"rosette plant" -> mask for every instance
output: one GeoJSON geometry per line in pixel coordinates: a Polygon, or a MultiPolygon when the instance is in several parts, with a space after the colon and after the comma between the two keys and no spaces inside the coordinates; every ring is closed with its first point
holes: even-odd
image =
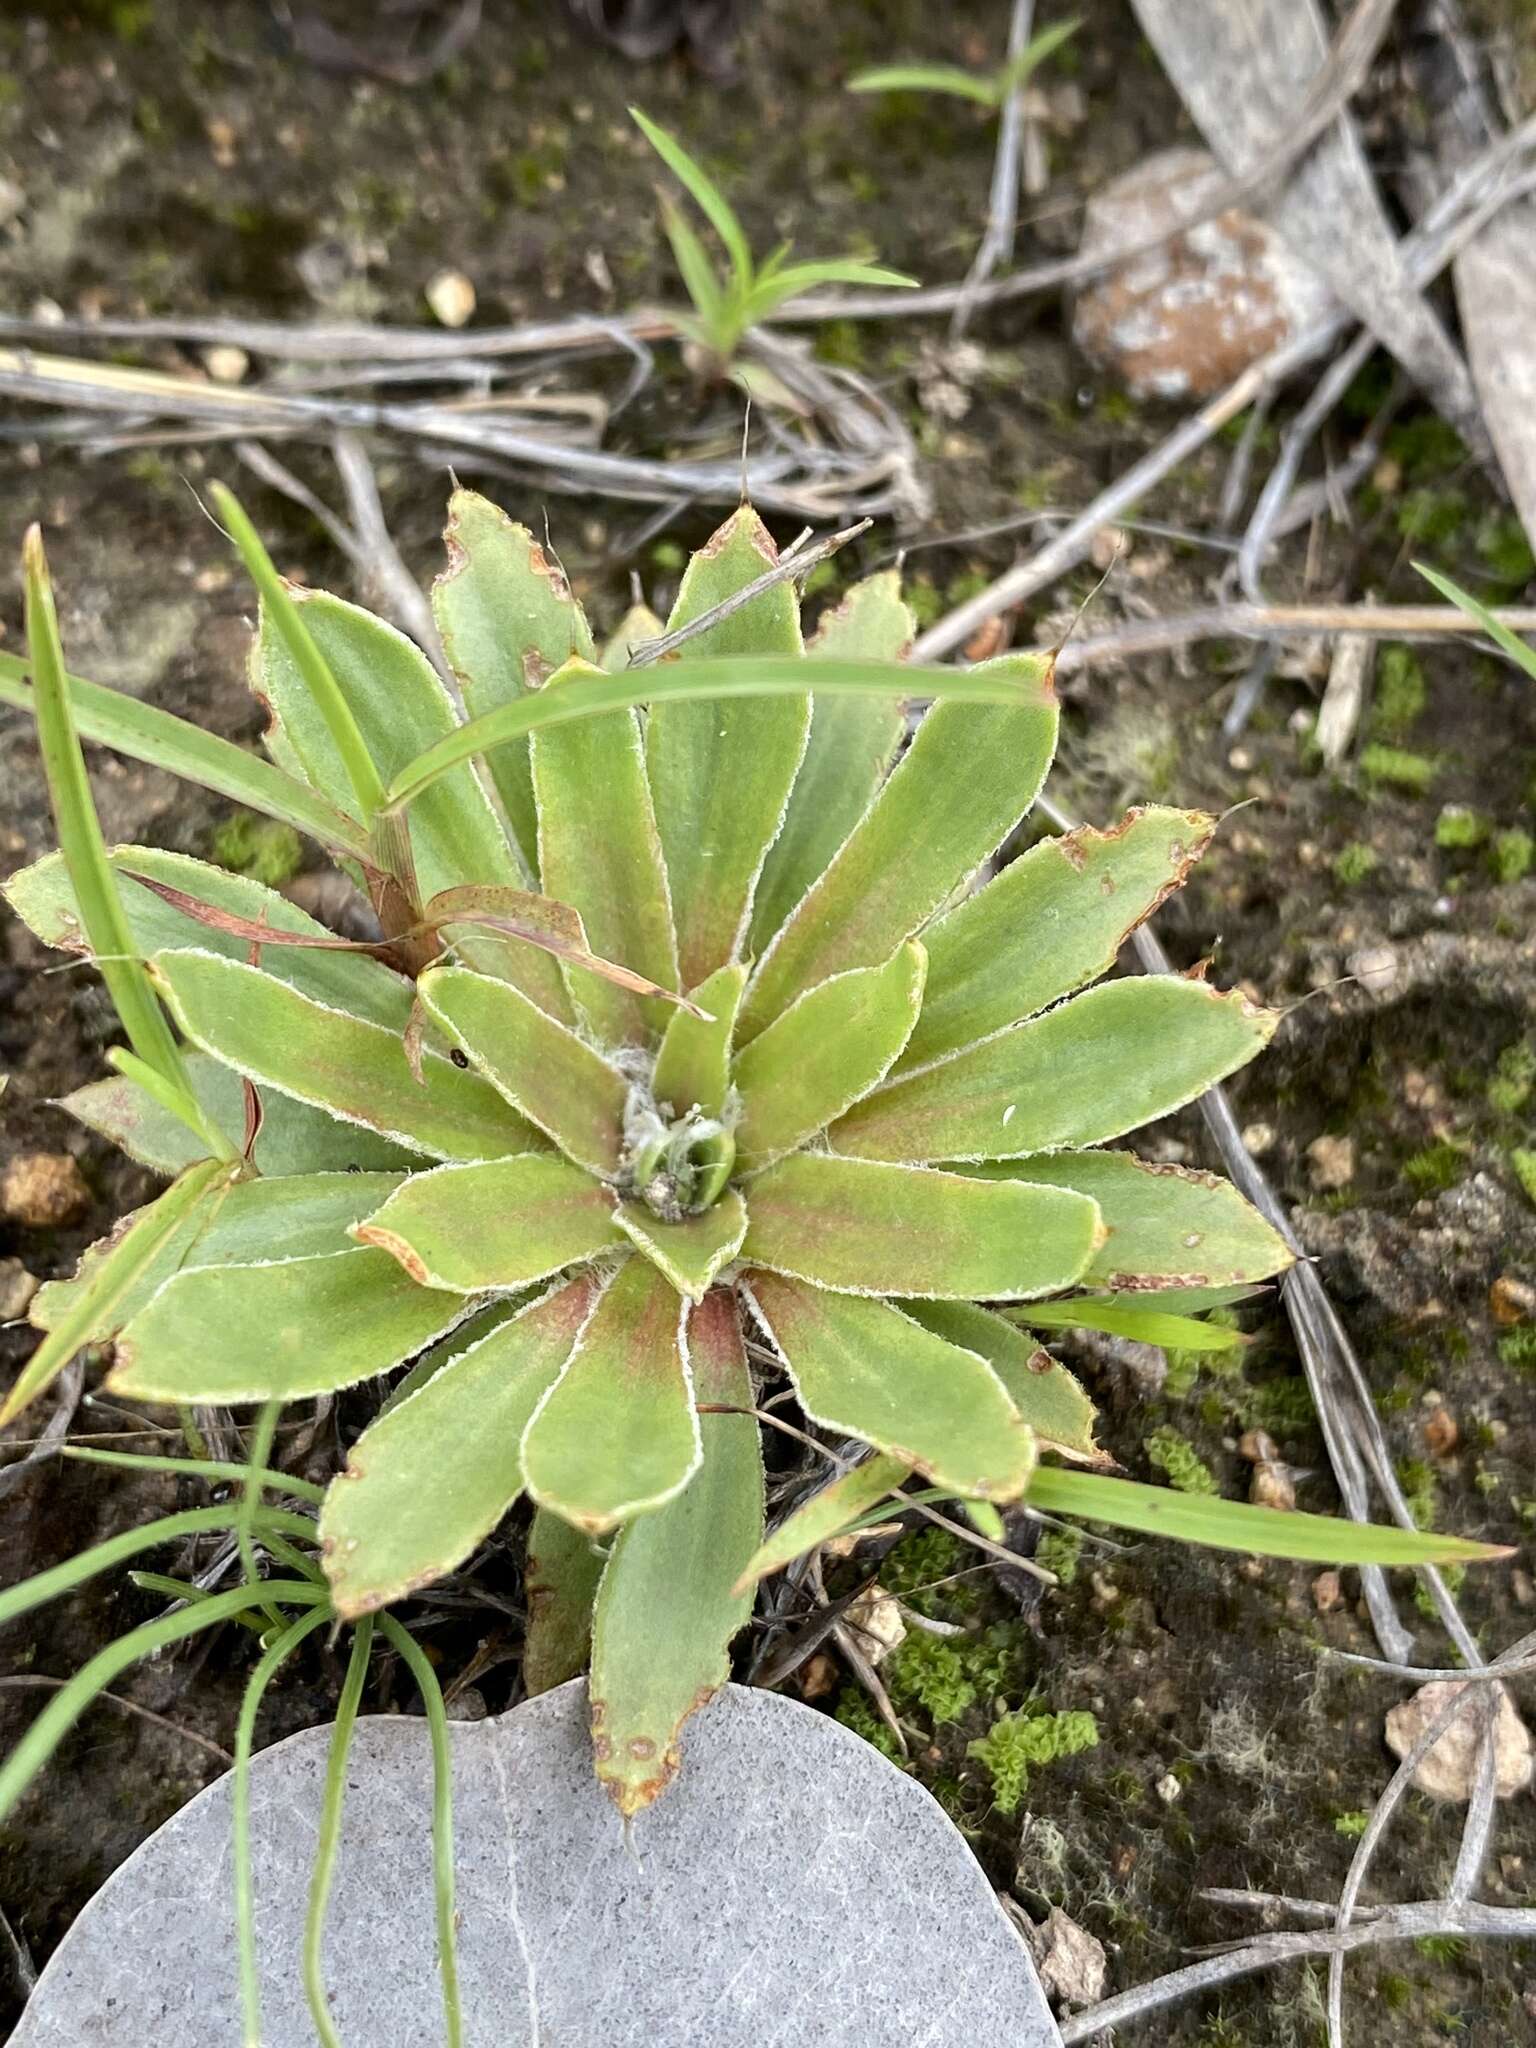
{"type": "Polygon", "coordinates": [[[264,1468],[277,1408],[408,1370],[355,1443],[317,1518],[328,1596],[341,1619],[368,1617],[462,1565],[524,1493],[531,1499],[529,1690],[589,1668],[596,1771],[627,1814],[653,1800],[676,1768],[680,1724],[721,1683],[760,1576],[916,1480],[998,1534],[997,1504],[1018,1501],[1268,1554],[1394,1562],[1476,1553],[1474,1545],[1175,1495],[1104,1475],[1089,1398],[1032,1333],[1067,1324],[1222,1343],[1193,1313],[1286,1267],[1283,1240],[1220,1178],[1143,1162],[1117,1142],[1245,1064],[1270,1038],[1276,1017],[1197,978],[1105,978],[1127,933],[1181,883],[1212,834],[1208,816],[1161,807],[1033,845],[973,889],[1035,802],[1058,736],[1049,656],[1010,656],[969,672],[900,670],[912,625],[891,574],[858,584],[803,643],[796,596],[755,513],[741,508],[690,562],[668,626],[635,611],[601,653],[558,568],[491,503],[458,491],[434,599],[447,677],[394,629],[336,597],[285,587],[228,494],[218,504],[262,592],[251,683],[269,711],[268,761],[65,674],[38,543],[30,552],[30,663],[0,666],[0,691],[36,712],[64,848],[11,880],[8,899],[41,940],[97,959],[130,1041],[67,1106],[171,1183],[35,1302],[44,1338],[3,1411],[13,1415],[85,1344],[111,1344],[110,1389],[138,1401],[259,1408],[252,1466],[264,1468]],[[74,732],[177,769],[313,833],[367,890],[379,938],[343,941],[273,891],[174,852],[101,845],[74,732]],[[784,1384],[835,1460],[834,1481],[767,1534],[760,1422],[764,1383],[784,1384]],[[909,741],[902,694],[932,701],[909,741]]]}

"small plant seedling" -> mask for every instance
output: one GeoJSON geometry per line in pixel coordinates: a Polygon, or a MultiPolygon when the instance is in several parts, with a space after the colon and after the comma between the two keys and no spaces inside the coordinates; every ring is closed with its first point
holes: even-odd
{"type": "Polygon", "coordinates": [[[686,334],[710,355],[718,369],[731,368],[747,331],[793,297],[827,283],[913,288],[918,280],[882,267],[851,259],[791,262],[791,246],[785,242],[759,264],[741,223],[722,190],[680,143],[635,107],[630,113],[644,136],[690,195],[717,237],[724,261],[713,259],[690,221],[669,199],[663,199],[663,224],[695,312],[682,323],[686,334]]]}
{"type": "Polygon", "coordinates": [[[1021,89],[1034,73],[1075,35],[1082,23],[1074,19],[1052,25],[1031,39],[1019,53],[991,72],[944,64],[913,63],[874,67],[859,72],[847,81],[847,89],[861,94],[904,91],[925,92],[964,98],[995,111],[1001,109],[1013,93],[1021,89]]]}
{"type": "MultiPolygon", "coordinates": [[[[1119,1142],[1253,1059],[1279,1021],[1238,994],[1175,976],[1106,979],[1127,933],[1185,879],[1215,830],[1209,815],[1161,806],[1035,844],[969,895],[965,888],[1027,816],[1051,763],[1059,723],[1050,655],[1010,655],[968,670],[902,666],[914,629],[892,573],[860,582],[805,641],[789,581],[732,605],[778,558],[757,514],[741,507],[687,565],[669,627],[699,627],[670,661],[625,667],[658,622],[633,613],[602,648],[550,557],[492,503],[454,494],[435,618],[467,715],[413,643],[351,603],[285,584],[230,494],[215,501],[262,595],[251,680],[270,710],[269,761],[65,672],[40,540],[28,542],[28,660],[0,655],[0,698],[35,714],[61,846],[6,885],[11,905],[42,941],[97,961],[129,1040],[66,1106],[170,1183],[32,1304],[42,1340],[0,1410],[9,1420],[85,1347],[110,1347],[109,1387],[132,1401],[250,1410],[255,1480],[232,1516],[246,1570],[235,1608],[304,1606],[354,1626],[360,1689],[370,1622],[463,1566],[519,1500],[532,1502],[525,1682],[534,1693],[588,1668],[595,1771],[626,1816],[657,1798],[678,1768],[682,1723],[722,1684],[759,1580],[829,1538],[916,1501],[951,1500],[996,1542],[1003,1502],[1264,1556],[1394,1564],[1486,1557],[1488,1547],[1123,1481],[1104,1472],[1089,1398],[1036,1334],[1071,1327],[1215,1352],[1243,1340],[1204,1319],[1291,1263],[1286,1242],[1216,1176],[1145,1164],[1119,1142]],[[379,936],[344,941],[254,878],[151,847],[104,847],[79,735],[184,774],[313,838],[367,887],[379,936]],[[400,1375],[322,1497],[283,1523],[259,1501],[280,1408],[400,1375]],[[841,1447],[832,1481],[768,1531],[760,1429],[764,1390],[841,1447]],[[280,1595],[259,1553],[299,1574],[280,1595]],[[930,702],[909,743],[903,697],[930,702]]],[[[35,1742],[0,1784],[0,1817],[40,1755],[35,1742]]],[[[47,1724],[54,1742],[84,1703],[78,1688],[47,1724]]]]}

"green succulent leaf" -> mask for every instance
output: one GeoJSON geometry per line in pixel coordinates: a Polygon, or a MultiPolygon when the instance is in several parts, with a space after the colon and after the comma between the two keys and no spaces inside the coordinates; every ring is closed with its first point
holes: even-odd
{"type": "Polygon", "coordinates": [[[796,1558],[832,1538],[897,1492],[911,1475],[911,1467],[898,1458],[875,1452],[827,1484],[783,1521],[752,1556],[736,1585],[743,1590],[785,1567],[796,1558]]]}
{"type": "Polygon", "coordinates": [[[1093,1403],[1072,1374],[1006,1319],[969,1302],[909,1301],[900,1304],[905,1313],[947,1341],[984,1357],[1002,1382],[1023,1421],[1034,1431],[1042,1450],[1098,1466],[1112,1461],[1094,1440],[1095,1411],[1093,1403]]]}
{"type": "MultiPolygon", "coordinates": [[[[560,568],[527,531],[487,498],[461,487],[451,495],[445,541],[449,564],[433,585],[432,604],[447,659],[460,684],[468,716],[479,718],[542,688],[545,681],[573,656],[589,660],[594,652],[591,632],[560,568]]],[[[526,739],[499,747],[488,763],[528,875],[538,878],[537,823],[526,739]]]]}
{"type": "Polygon", "coordinates": [[[425,1050],[420,1082],[413,1073],[399,1034],[315,1002],[256,968],[200,950],[167,950],[154,956],[153,975],[182,1029],[193,1042],[241,1074],[432,1157],[479,1159],[539,1148],[540,1138],[485,1079],[459,1069],[433,1050],[425,1050]]]}
{"type": "MultiPolygon", "coordinates": [[[[598,1776],[626,1818],[654,1802],[674,1776],[680,1761],[679,1731],[687,1717],[707,1702],[729,1676],[728,1644],[750,1614],[751,1595],[735,1592],[735,1583],[763,1538],[763,1475],[756,1421],[750,1413],[700,1415],[701,1467],[683,1491],[656,1511],[631,1521],[615,1536],[595,1604],[589,1698],[598,1776]]],[[[686,1340],[698,1402],[751,1410],[751,1381],[731,1296],[721,1289],[705,1296],[690,1316],[686,1340]]]]}
{"type": "Polygon", "coordinates": [[[607,1553],[588,1536],[542,1506],[535,1511],[529,1533],[524,1579],[528,1616],[521,1667],[526,1696],[533,1698],[581,1674],[587,1668],[591,1641],[593,1608],[607,1553]]]}
{"type": "Polygon", "coordinates": [[[508,985],[460,968],[436,968],[423,975],[417,987],[424,1010],[515,1110],[552,1139],[568,1157],[591,1173],[610,1179],[617,1174],[622,1148],[623,1119],[628,1086],[622,1075],[586,1043],[508,985]]]}
{"type": "Polygon", "coordinates": [[[1241,1349],[1249,1340],[1235,1330],[1191,1317],[1169,1313],[1156,1306],[1156,1296],[1109,1297],[1086,1294],[1033,1305],[1015,1312],[1019,1321],[1040,1329],[1087,1329],[1160,1347],[1200,1353],[1214,1353],[1241,1349]]]}
{"type": "Polygon", "coordinates": [[[588,1173],[546,1152],[480,1162],[447,1164],[409,1178],[351,1231],[356,1241],[389,1252],[418,1285],[466,1294],[521,1288],[623,1244],[610,1193],[588,1173]]]}
{"type": "Polygon", "coordinates": [[[1197,981],[1171,976],[1146,976],[1110,981],[917,1074],[893,1079],[859,1103],[831,1130],[831,1141],[840,1151],[863,1157],[901,1161],[1013,1159],[1040,1152],[1097,1145],[1178,1109],[1254,1057],[1272,1036],[1280,1017],[1257,1009],[1239,992],[1218,992],[1197,981]]]}
{"type": "Polygon", "coordinates": [[[1034,1435],[1019,1418],[999,1379],[982,1357],[945,1341],[883,1301],[831,1293],[786,1277],[756,1270],[741,1284],[792,1379],[805,1412],[823,1427],[842,1430],[905,1462],[937,1484],[961,1494],[1002,1501],[1018,1497],[1035,1465],[1034,1435]]]}
{"type": "Polygon", "coordinates": [[[33,1322],[48,1333],[26,1363],[0,1405],[0,1426],[11,1421],[47,1388],[81,1348],[120,1326],[147,1276],[156,1268],[167,1246],[175,1242],[228,1187],[233,1170],[227,1162],[205,1160],[188,1168],[154,1203],[125,1219],[110,1236],[85,1254],[77,1280],[44,1288],[33,1303],[33,1322]]]}
{"type": "Polygon", "coordinates": [[[1159,808],[1131,811],[1117,829],[1106,832],[1084,827],[1036,845],[927,930],[930,970],[922,1017],[900,1061],[898,1072],[924,1066],[1024,1019],[1107,973],[1127,938],[1184,880],[1209,843],[1216,821],[1204,813],[1159,808]]]}
{"type": "Polygon", "coordinates": [[[783,1160],[752,1181],[743,1258],[824,1287],[867,1295],[902,1294],[918,1297],[1015,1299],[1049,1293],[1072,1284],[1091,1257],[1102,1233],[1097,1205],[1072,1191],[1038,1188],[1024,1201],[997,1201],[999,1189],[1024,1196],[1025,1185],[806,1152],[783,1160]]]}
{"type": "MultiPolygon", "coordinates": [[[[71,674],[65,678],[78,731],[84,739],[205,788],[262,815],[290,825],[329,848],[358,858],[368,855],[368,834],[356,820],[337,809],[304,781],[228,740],[121,692],[71,674]]],[[[23,658],[0,652],[0,701],[36,716],[36,700],[23,658]]]]}
{"type": "MultiPolygon", "coordinates": [[[[809,697],[779,697],[721,703],[665,699],[655,705],[646,724],[646,759],[670,884],[683,978],[690,987],[736,956],[768,849],[779,829],[806,746],[811,714],[809,697]]],[[[755,511],[742,506],[690,560],[667,628],[674,632],[711,610],[778,563],[778,549],[755,511]]],[[[796,659],[803,653],[795,591],[786,581],[760,595],[680,649],[680,661],[777,654],[796,659]]]]}
{"type": "MultiPolygon", "coordinates": [[[[670,990],[681,988],[671,905],[638,722],[632,710],[610,716],[536,731],[532,741],[532,771],[538,818],[540,871],[546,891],[580,912],[592,949],[670,990]]],[[[613,1046],[647,1043],[665,1024],[659,1005],[582,970],[566,968],[567,985],[582,1023],[601,1041],[613,1046]]],[[[592,677],[608,688],[619,682],[583,661],[572,661],[545,684],[539,701],[550,702],[592,677]]]]}
{"type": "Polygon", "coordinates": [[[292,1400],[334,1391],[396,1367],[442,1335],[464,1315],[462,1297],[417,1286],[389,1255],[369,1247],[260,1265],[200,1268],[174,1275],[120,1333],[108,1387],[123,1396],[154,1401],[210,1403],[292,1400]]]}
{"type": "Polygon", "coordinates": [[[729,1189],[711,1207],[678,1221],[660,1221],[643,1203],[631,1201],[620,1204],[616,1219],[621,1230],[687,1300],[696,1301],[703,1299],[720,1272],[740,1251],[747,1227],[747,1208],[737,1190],[729,1189]]]}
{"type": "Polygon", "coordinates": [[[87,1331],[87,1342],[105,1342],[145,1305],[173,1273],[200,1267],[243,1266],[347,1250],[351,1225],[368,1216],[402,1180],[400,1174],[340,1172],[309,1174],[276,1180],[239,1180],[228,1166],[202,1199],[185,1210],[178,1228],[170,1232],[128,1285],[101,1300],[100,1275],[114,1263],[121,1235],[138,1235],[142,1225],[161,1214],[183,1183],[179,1181],[145,1209],[131,1213],[111,1234],[86,1250],[72,1279],[45,1284],[31,1304],[30,1318],[37,1328],[56,1329],[84,1300],[97,1299],[101,1304],[87,1331]]]}
{"type": "Polygon", "coordinates": [[[562,1287],[448,1359],[426,1383],[362,1433],[327,1493],[318,1524],[324,1565],[337,1613],[349,1620],[420,1591],[460,1565],[496,1526],[522,1490],[520,1442],[530,1414],[563,1365],[591,1309],[596,1283],[585,1277],[562,1287]]]}
{"type": "Polygon", "coordinates": [[[600,651],[600,665],[607,673],[618,673],[628,668],[634,653],[648,642],[661,637],[665,630],[662,622],[646,603],[635,603],[625,614],[600,651]]]}
{"type": "Polygon", "coordinates": [[[719,969],[691,992],[694,1003],[708,1017],[699,1017],[677,1008],[666,1026],[653,1074],[652,1093],[657,1103],[668,1103],[676,1116],[684,1116],[691,1108],[712,1119],[724,1115],[731,1085],[730,1049],[746,974],[746,967],[736,962],[719,969]]]}
{"type": "MultiPolygon", "coordinates": [[[[422,1156],[357,1125],[340,1122],[324,1112],[270,1089],[261,1095],[261,1123],[250,1159],[263,1179],[346,1170],[370,1171],[421,1165],[422,1156]]],[[[140,1163],[164,1175],[174,1175],[207,1155],[202,1139],[137,1083],[122,1075],[86,1084],[62,1099],[59,1106],[140,1163]]],[[[205,1119],[238,1150],[243,1142],[245,1123],[244,1083],[237,1073],[204,1053],[191,1052],[183,1059],[188,1081],[205,1119]]]]}
{"type": "MultiPolygon", "coordinates": [[[[333,941],[335,935],[279,894],[257,882],[184,855],[147,847],[123,846],[108,854],[132,944],[144,959],[163,949],[192,947],[244,962],[249,960],[251,941],[194,918],[134,878],[141,876],[196,899],[212,913],[271,928],[272,934],[333,941]]],[[[405,979],[365,953],[273,945],[261,954],[263,971],[329,1006],[403,1032],[410,1013],[413,989],[405,979]]],[[[74,893],[60,856],[54,853],[12,876],[3,888],[9,904],[44,944],[75,953],[87,952],[74,893]]]]}
{"type": "Polygon", "coordinates": [[[524,1480],[533,1499],[591,1535],[601,1535],[634,1515],[659,1507],[689,1484],[700,1460],[699,1432],[680,1327],[684,1306],[672,1284],[646,1258],[630,1257],[607,1287],[559,1379],[536,1411],[522,1439],[524,1480]]]}
{"type": "Polygon", "coordinates": [[[1246,1554],[1312,1562],[1401,1566],[1483,1560],[1510,1555],[1509,1550],[1430,1532],[1361,1524],[1340,1518],[1256,1506],[1084,1472],[1041,1466],[1030,1484],[1028,1499],[1032,1506],[1142,1533],[1246,1554]]]}
{"type": "Polygon", "coordinates": [[[741,1100],[741,1121],[736,1132],[738,1166],[746,1173],[757,1173],[830,1124],[886,1076],[907,1041],[922,1006],[926,959],[922,945],[911,941],[880,967],[851,969],[804,993],[744,1049],[736,1062],[735,1081],[741,1100]]]}
{"type": "MultiPolygon", "coordinates": [[[[917,932],[994,850],[1033,803],[1051,761],[1059,721],[1048,656],[1005,657],[969,673],[978,679],[1011,679],[1026,701],[1013,706],[962,710],[956,702],[938,703],[925,717],[912,744],[860,822],[772,941],[747,991],[741,1029],[746,1040],[767,1026],[804,990],[847,968],[876,965],[917,932]]],[[[911,672],[909,687],[923,687],[916,672],[911,672]]]]}
{"type": "MultiPolygon", "coordinates": [[[[421,651],[398,630],[361,609],[327,593],[292,590],[290,598],[347,703],[371,758],[386,781],[411,759],[456,729],[457,717],[444,685],[421,651]]],[[[502,827],[472,764],[466,762],[423,794],[409,812],[409,836],[415,876],[424,897],[458,884],[514,885],[523,879],[502,827]]],[[[285,741],[314,787],[340,806],[347,796],[348,778],[333,737],[266,603],[251,660],[251,685],[271,708],[285,741]]]]}
{"type": "MultiPolygon", "coordinates": [[[[897,698],[813,696],[810,734],[779,833],[769,851],[754,898],[751,932],[752,951],[761,953],[867,811],[891,767],[905,730],[903,707],[897,698]]],[[[915,636],[915,619],[900,595],[900,573],[888,570],[856,584],[838,605],[826,612],[805,650],[810,660],[873,659],[895,663],[906,658],[915,636]]]]}
{"type": "Polygon", "coordinates": [[[1235,1284],[1242,1290],[1291,1266],[1293,1255],[1276,1230],[1227,1181],[1215,1175],[1181,1167],[1148,1164],[1123,1151],[1055,1152],[976,1170],[981,1173],[1076,1189],[1098,1201],[1109,1236],[1082,1277],[1086,1284],[1111,1290],[1226,1289],[1235,1284]]]}

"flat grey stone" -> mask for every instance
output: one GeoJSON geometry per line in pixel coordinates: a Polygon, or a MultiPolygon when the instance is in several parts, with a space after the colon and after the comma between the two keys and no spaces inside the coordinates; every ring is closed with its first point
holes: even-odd
{"type": "MultiPolygon", "coordinates": [[[[496,1719],[452,1727],[464,2048],[977,2048],[1061,2048],[1031,1962],[961,1836],[927,1793],[853,1733],[801,1704],[764,1691],[730,1687],[689,1724],[679,1779],[628,1832],[590,1772],[583,1683],[578,1680],[496,1719]]],[[[41,1976],[11,2048],[238,2048],[241,2037],[231,1896],[229,1777],[198,1795],[124,1864],[82,1914],[41,1976]]],[[[429,1738],[420,1719],[371,1717],[358,1723],[325,1955],[333,2015],[345,2048],[430,2048],[442,2039],[431,1882],[429,1738]]],[[[253,1765],[253,1828],[266,2048],[314,2048],[298,1959],[329,1730],[317,1727],[263,1751],[253,1765]]]]}

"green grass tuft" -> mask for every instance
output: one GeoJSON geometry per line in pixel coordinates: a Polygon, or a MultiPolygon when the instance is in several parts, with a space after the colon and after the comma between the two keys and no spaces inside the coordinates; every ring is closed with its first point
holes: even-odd
{"type": "Polygon", "coordinates": [[[1536,1207],[1536,1151],[1516,1148],[1508,1154],[1510,1165],[1520,1183],[1523,1191],[1532,1204],[1536,1207]]]}
{"type": "Polygon", "coordinates": [[[1488,820],[1472,807],[1460,804],[1447,804],[1441,810],[1435,827],[1435,843],[1438,848],[1448,851],[1468,851],[1482,845],[1488,837],[1490,829],[1488,820]]]}
{"type": "Polygon", "coordinates": [[[1404,1162],[1402,1170],[1404,1179],[1418,1195],[1432,1195],[1445,1192],[1465,1178],[1468,1164],[1464,1148],[1448,1140],[1443,1140],[1411,1156],[1404,1162]]]}
{"type": "Polygon", "coordinates": [[[1438,772],[1438,764],[1434,759],[1393,746],[1376,743],[1364,747],[1360,757],[1361,771],[1369,783],[1393,788],[1415,795],[1425,795],[1432,785],[1438,772]]]}
{"type": "Polygon", "coordinates": [[[1370,716],[1370,731],[1376,738],[1389,742],[1401,741],[1421,717],[1427,705],[1428,687],[1421,664],[1411,648],[1394,642],[1383,647],[1379,659],[1370,716]]]}
{"type": "Polygon", "coordinates": [[[1354,886],[1368,878],[1379,865],[1379,856],[1374,848],[1362,842],[1356,841],[1345,845],[1333,859],[1332,870],[1336,879],[1344,886],[1354,886]]]}
{"type": "Polygon", "coordinates": [[[1520,881],[1529,873],[1536,858],[1536,843],[1531,834],[1520,828],[1514,828],[1497,834],[1490,849],[1490,860],[1496,880],[1501,884],[1510,884],[1520,881]]]}

